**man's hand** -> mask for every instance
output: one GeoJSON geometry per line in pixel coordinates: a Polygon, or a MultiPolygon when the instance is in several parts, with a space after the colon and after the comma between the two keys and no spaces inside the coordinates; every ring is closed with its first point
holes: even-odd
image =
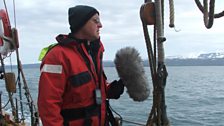
{"type": "Polygon", "coordinates": [[[109,88],[107,93],[108,97],[108,98],[112,99],[116,99],[120,98],[120,95],[123,94],[124,90],[124,85],[122,80],[120,79],[119,81],[115,80],[109,85],[109,88]]]}

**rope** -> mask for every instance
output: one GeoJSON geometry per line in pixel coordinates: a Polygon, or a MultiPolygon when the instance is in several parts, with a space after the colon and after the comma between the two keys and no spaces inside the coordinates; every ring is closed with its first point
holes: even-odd
{"type": "Polygon", "coordinates": [[[145,126],[145,124],[140,124],[142,123],[135,122],[128,120],[123,120],[124,122],[137,125],[140,126],[145,126]]]}
{"type": "Polygon", "coordinates": [[[214,13],[215,4],[215,0],[210,0],[209,7],[209,12],[208,9],[208,2],[207,0],[203,0],[203,2],[204,6],[202,6],[201,2],[199,0],[195,0],[195,2],[200,11],[203,13],[204,24],[207,29],[208,27],[208,29],[212,27],[214,20],[214,18],[219,18],[223,16],[224,16],[224,11],[221,12],[217,14],[214,13]]]}
{"type": "MultiPolygon", "coordinates": [[[[195,0],[195,2],[200,11],[203,13],[204,8],[199,0],[195,0]]],[[[223,16],[224,16],[224,11],[221,12],[216,14],[214,14],[214,18],[219,18],[223,16]]]]}
{"type": "Polygon", "coordinates": [[[214,20],[214,8],[215,0],[210,0],[210,4],[209,11],[208,10],[208,1],[206,0],[203,1],[204,7],[204,12],[203,10],[204,14],[204,24],[208,29],[212,27],[214,20]]]}
{"type": "Polygon", "coordinates": [[[0,108],[1,109],[7,108],[5,107],[9,104],[10,100],[8,100],[4,106],[0,108]]]}
{"type": "MultiPolygon", "coordinates": [[[[110,104],[108,104],[108,106],[112,112],[113,112],[119,117],[115,117],[115,120],[119,121],[118,124],[119,122],[119,126],[122,126],[123,122],[137,125],[141,126],[145,126],[145,124],[143,124],[136,122],[128,120],[123,119],[121,115],[112,108],[110,104]]],[[[109,101],[108,100],[108,102],[109,102],[109,101]]]]}
{"type": "MultiPolygon", "coordinates": [[[[151,73],[151,77],[153,81],[154,80],[154,76],[156,72],[156,65],[154,61],[154,57],[152,49],[151,40],[150,42],[150,37],[149,35],[147,26],[144,20],[142,19],[141,19],[142,21],[143,30],[146,44],[148,57],[149,61],[150,69],[151,73]]],[[[140,10],[143,10],[144,6],[145,5],[142,5],[140,10]]],[[[139,13],[142,14],[142,12],[139,13]]],[[[142,16],[140,17],[142,18],[142,16]]]]}
{"type": "MultiPolygon", "coordinates": [[[[12,115],[13,115],[15,120],[18,121],[18,117],[14,114],[16,114],[16,109],[14,104],[13,99],[12,97],[13,93],[12,94],[9,92],[8,91],[8,95],[11,106],[12,110],[12,115]]],[[[6,74],[5,71],[5,67],[3,59],[1,54],[0,53],[1,66],[2,66],[4,75],[6,74]]],[[[7,83],[7,79],[5,79],[5,83],[7,83]]]]}
{"type": "MultiPolygon", "coordinates": [[[[34,117],[36,116],[33,114],[37,113],[37,109],[35,105],[34,106],[33,101],[28,87],[25,77],[22,67],[21,61],[20,61],[18,48],[16,48],[17,63],[18,71],[18,76],[21,77],[19,76],[21,73],[22,77],[22,78],[24,86],[25,94],[27,101],[29,104],[28,104],[31,116],[31,120],[32,126],[34,126],[38,124],[38,122],[35,122],[34,117]]],[[[20,84],[20,80],[19,78],[19,82],[20,84]]]]}
{"type": "MultiPolygon", "coordinates": [[[[152,48],[147,26],[142,13],[143,13],[144,5],[141,8],[140,14],[142,23],[145,40],[147,48],[148,56],[153,84],[153,103],[150,114],[149,115],[146,126],[154,126],[152,125],[161,126],[167,126],[169,125],[169,121],[166,114],[165,96],[165,92],[164,92],[167,74],[167,73],[164,62],[164,50],[163,43],[166,39],[164,36],[164,0],[156,0],[154,6],[155,4],[155,13],[156,19],[154,27],[154,35],[153,33],[154,41],[154,51],[153,53],[152,48]],[[158,65],[158,68],[156,70],[156,65],[158,65]],[[157,53],[158,57],[155,57],[157,53]],[[156,64],[157,62],[158,60],[158,64],[156,64]]],[[[174,10],[172,13],[174,15],[174,10]]],[[[173,8],[171,7],[171,9],[175,9],[173,8]]],[[[174,20],[174,16],[173,17],[174,20]]]]}
{"type": "MultiPolygon", "coordinates": [[[[21,113],[22,118],[24,118],[23,105],[22,98],[22,94],[21,79],[20,79],[21,77],[22,75],[22,80],[24,85],[23,89],[25,90],[25,94],[26,98],[29,108],[31,116],[31,120],[32,126],[34,126],[38,125],[38,122],[35,120],[33,119],[38,118],[37,109],[35,105],[34,106],[33,101],[27,84],[26,81],[24,73],[22,69],[22,65],[20,61],[18,48],[16,48],[17,67],[18,71],[18,76],[17,81],[19,88],[19,98],[21,113]],[[19,75],[21,74],[21,76],[19,75]]],[[[13,111],[13,117],[14,115],[15,120],[18,120],[18,115],[17,117],[14,113],[16,113],[16,109],[13,102],[12,95],[11,97],[9,93],[9,96],[8,96],[10,100],[9,100],[11,104],[11,107],[13,111]]],[[[14,19],[15,29],[16,27],[16,13],[15,4],[15,0],[13,0],[13,7],[14,15],[14,19]]],[[[5,9],[8,16],[8,12],[5,0],[3,0],[5,7],[5,9]]],[[[1,55],[1,60],[3,65],[3,60],[1,55]]],[[[11,43],[14,44],[16,43],[11,43]]],[[[14,46],[16,47],[15,44],[14,46]]],[[[9,22],[10,24],[10,21],[9,22]]]]}
{"type": "Polygon", "coordinates": [[[156,65],[153,58],[154,58],[152,50],[152,47],[149,35],[148,34],[148,30],[147,26],[143,23],[143,28],[146,44],[147,50],[148,54],[147,52],[148,56],[150,68],[152,81],[153,80],[156,80],[154,79],[155,77],[156,69],[156,65]]]}
{"type": "Polygon", "coordinates": [[[16,29],[16,13],[15,9],[16,11],[15,6],[15,0],[13,0],[13,4],[14,16],[14,23],[16,29]]]}
{"type": "Polygon", "coordinates": [[[156,19],[156,30],[157,30],[156,34],[157,38],[155,38],[157,41],[158,58],[158,62],[161,63],[163,63],[165,58],[164,57],[164,53],[163,42],[166,40],[164,36],[164,30],[163,26],[164,28],[163,23],[164,25],[163,20],[164,22],[163,16],[162,9],[163,11],[162,5],[161,7],[162,3],[161,0],[156,0],[155,3],[156,19]]]}
{"type": "Polygon", "coordinates": [[[169,26],[170,28],[174,28],[175,24],[174,26],[174,4],[173,0],[169,0],[169,6],[170,18],[170,22],[169,26]]]}
{"type": "MultiPolygon", "coordinates": [[[[163,38],[164,36],[164,0],[161,0],[160,4],[161,3],[160,7],[161,9],[161,16],[162,14],[161,18],[162,26],[161,25],[162,34],[163,38]]],[[[166,40],[164,39],[162,42],[164,42],[166,40]]],[[[160,28],[158,26],[155,28],[160,28]]],[[[158,0],[158,1],[159,1],[160,0],[158,0]]]]}
{"type": "Polygon", "coordinates": [[[152,0],[145,0],[145,3],[150,2],[152,2],[152,0]]]}
{"type": "Polygon", "coordinates": [[[19,99],[20,103],[21,115],[23,119],[24,117],[23,103],[20,101],[24,100],[22,98],[22,91],[20,78],[20,74],[18,71],[17,84],[18,82],[19,92],[19,99]]]}
{"type": "MultiPolygon", "coordinates": [[[[34,103],[25,101],[25,100],[20,101],[24,103],[27,104],[31,104],[36,105],[34,103]]],[[[18,97],[14,96],[11,98],[16,99],[19,101],[21,100],[17,99],[17,98],[18,97]]],[[[7,97],[9,96],[5,94],[1,94],[2,96],[7,97]]],[[[6,103],[5,102],[5,104],[6,104],[6,103]]]]}
{"type": "MultiPolygon", "coordinates": [[[[166,80],[168,75],[164,61],[165,61],[165,59],[163,43],[166,39],[164,36],[164,0],[155,0],[155,16],[156,20],[154,26],[154,51],[153,53],[147,25],[142,13],[143,13],[144,5],[141,8],[140,14],[142,23],[145,40],[148,54],[148,56],[153,84],[153,103],[151,111],[148,118],[146,126],[167,126],[171,125],[167,117],[165,99],[165,91],[164,91],[166,84],[166,80]],[[156,70],[156,61],[158,59],[158,67],[156,70]],[[158,57],[155,57],[157,53],[158,57]],[[156,53],[156,49],[157,47],[157,51],[156,53]]],[[[212,26],[214,18],[214,6],[215,0],[211,0],[210,3],[209,11],[207,10],[208,6],[207,2],[208,1],[204,0],[204,7],[199,4],[198,4],[202,9],[200,10],[204,12],[204,21],[205,23],[208,28],[212,26]]],[[[174,22],[174,5],[173,0],[169,0],[170,14],[170,22],[169,26],[171,27],[175,27],[174,22]]],[[[199,2],[197,1],[197,3],[201,3],[199,2]]],[[[144,1],[147,2],[147,0],[144,1]]]]}

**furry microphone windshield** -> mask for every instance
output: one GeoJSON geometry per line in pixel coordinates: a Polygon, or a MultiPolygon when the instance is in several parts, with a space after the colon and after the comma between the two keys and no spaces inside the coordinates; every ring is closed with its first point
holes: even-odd
{"type": "Polygon", "coordinates": [[[119,76],[123,81],[123,82],[127,89],[127,92],[131,98],[135,101],[143,101],[147,99],[149,95],[150,91],[149,89],[149,85],[146,77],[144,68],[142,60],[138,52],[135,48],[129,47],[125,47],[127,48],[123,48],[117,51],[116,56],[114,62],[119,76]]]}

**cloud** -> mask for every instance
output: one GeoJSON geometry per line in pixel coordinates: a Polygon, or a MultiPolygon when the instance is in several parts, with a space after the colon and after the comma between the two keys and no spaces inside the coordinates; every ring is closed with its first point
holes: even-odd
{"type": "MultiPolygon", "coordinates": [[[[146,49],[141,21],[139,15],[139,10],[144,1],[116,0],[111,1],[99,0],[89,0],[77,1],[69,0],[63,1],[41,0],[24,0],[22,1],[18,0],[16,3],[16,23],[19,32],[21,60],[22,59],[24,63],[33,63],[38,62],[37,60],[41,49],[44,47],[56,42],[54,38],[59,34],[67,34],[69,31],[67,12],[68,8],[80,4],[85,4],[93,6],[99,10],[102,23],[103,23],[103,27],[101,31],[101,38],[104,44],[106,52],[105,51],[104,59],[112,61],[117,50],[123,47],[128,46],[136,47],[136,49],[140,51],[140,55],[145,59],[147,58],[147,51],[146,49]]],[[[186,55],[204,51],[210,52],[218,50],[224,50],[223,41],[223,36],[224,32],[223,27],[224,18],[215,19],[213,27],[209,30],[204,27],[202,14],[197,7],[194,1],[184,0],[177,1],[174,1],[175,15],[175,28],[181,31],[175,33],[175,30],[168,27],[169,24],[168,1],[165,2],[165,30],[164,34],[167,39],[165,43],[165,55],[186,55]]],[[[9,10],[10,18],[12,26],[14,26],[13,11],[12,1],[7,1],[7,6],[9,10]]],[[[216,1],[216,12],[221,12],[223,9],[224,1],[216,1]]],[[[152,39],[152,26],[149,26],[150,32],[150,36],[152,39]]],[[[0,8],[5,8],[1,3],[0,8]]]]}

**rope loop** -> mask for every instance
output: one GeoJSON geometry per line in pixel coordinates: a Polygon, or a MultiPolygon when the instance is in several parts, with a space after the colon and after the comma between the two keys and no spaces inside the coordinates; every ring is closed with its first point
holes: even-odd
{"type": "Polygon", "coordinates": [[[203,0],[203,5],[205,6],[202,6],[201,2],[199,0],[195,0],[195,2],[200,11],[203,13],[204,23],[206,28],[209,29],[212,27],[214,20],[214,18],[219,18],[223,16],[224,16],[224,11],[223,11],[219,13],[215,14],[214,10],[215,8],[215,0],[210,0],[209,7],[208,6],[208,0],[203,0]]]}
{"type": "Polygon", "coordinates": [[[210,6],[208,11],[208,0],[203,0],[204,7],[203,11],[204,15],[203,14],[204,19],[204,23],[206,27],[207,29],[208,27],[208,29],[212,27],[214,20],[214,10],[215,0],[210,0],[210,6]]]}

